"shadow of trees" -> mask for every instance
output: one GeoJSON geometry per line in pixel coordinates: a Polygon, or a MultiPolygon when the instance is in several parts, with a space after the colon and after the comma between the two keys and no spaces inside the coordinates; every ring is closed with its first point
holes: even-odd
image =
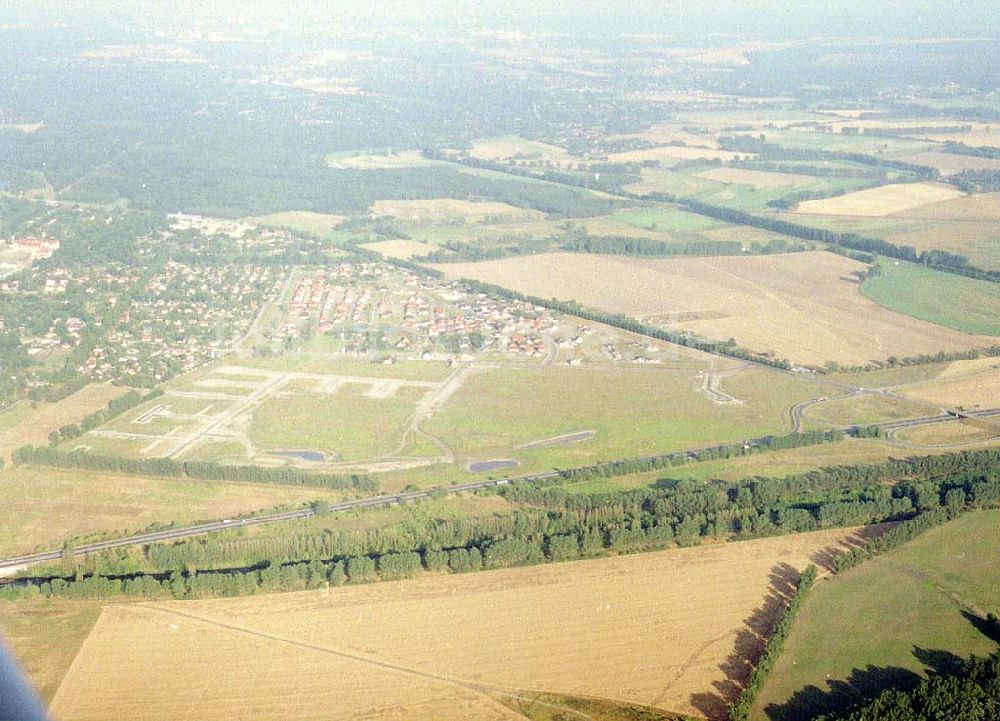
{"type": "Polygon", "coordinates": [[[854,534],[841,540],[836,544],[818,550],[810,556],[810,562],[816,565],[820,570],[833,571],[835,562],[838,557],[856,548],[861,548],[870,540],[882,534],[891,525],[887,524],[879,524],[874,526],[867,526],[860,529],[854,534]]]}
{"type": "Polygon", "coordinates": [[[690,703],[709,719],[726,719],[729,704],[736,700],[748,680],[752,668],[763,652],[765,641],[794,594],[800,573],[787,563],[778,563],[769,574],[769,585],[762,605],[753,611],[736,634],[733,650],[719,668],[723,671],[725,679],[713,683],[714,692],[696,693],[690,699],[690,703]]]}
{"type": "MultiPolygon", "coordinates": [[[[846,680],[827,680],[828,689],[824,690],[815,685],[810,685],[798,691],[783,704],[769,704],[763,711],[771,721],[800,721],[824,714],[839,713],[853,707],[870,701],[889,688],[908,691],[918,684],[923,677],[912,670],[894,666],[882,667],[870,665],[862,669],[856,667],[846,680]]],[[[926,668],[935,673],[944,674],[953,674],[959,670],[964,660],[952,652],[915,646],[912,651],[913,656],[926,668]]],[[[992,640],[1000,643],[1000,629],[995,619],[987,619],[963,609],[962,615],[974,626],[992,640]]]]}

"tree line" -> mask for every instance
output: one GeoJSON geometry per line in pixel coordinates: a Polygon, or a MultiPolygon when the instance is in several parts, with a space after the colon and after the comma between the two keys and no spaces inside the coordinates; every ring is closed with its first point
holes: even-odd
{"type": "Polygon", "coordinates": [[[719,147],[725,150],[744,153],[753,153],[765,160],[812,160],[849,162],[882,169],[896,170],[912,174],[916,179],[931,180],[939,178],[939,173],[935,168],[885,157],[856,152],[800,148],[790,148],[767,142],[765,136],[741,135],[718,137],[719,147]]]}
{"type": "MultiPolygon", "coordinates": [[[[957,254],[935,250],[918,252],[913,246],[898,246],[882,239],[862,236],[855,233],[841,232],[808,226],[778,218],[755,215],[746,211],[714,205],[694,199],[674,199],[670,199],[686,210],[730,223],[755,227],[790,236],[842,246],[849,249],[927,265],[934,269],[978,279],[1000,282],[1000,271],[986,270],[970,265],[967,258],[957,254]]],[[[650,194],[644,198],[658,200],[663,196],[650,194]]]]}
{"type": "Polygon", "coordinates": [[[38,447],[26,445],[12,453],[14,462],[55,467],[163,477],[306,486],[336,489],[352,489],[366,491],[378,491],[378,483],[370,476],[363,474],[342,475],[310,472],[291,467],[266,467],[243,465],[230,465],[207,461],[177,461],[167,458],[128,458],[95,454],[82,451],[65,452],[53,447],[38,447]]]}
{"type": "Polygon", "coordinates": [[[967,509],[1000,505],[1000,449],[822,470],[779,478],[756,478],[736,483],[663,479],[652,487],[606,493],[574,494],[563,488],[513,484],[497,490],[513,506],[511,514],[477,518],[430,518],[416,512],[408,522],[360,530],[305,530],[265,537],[213,536],[145,548],[142,572],[126,557],[119,566],[109,560],[87,573],[81,566],[74,575],[30,580],[0,590],[0,595],[145,594],[189,597],[308,588],[327,583],[356,583],[409,576],[426,571],[457,573],[693,545],[704,537],[741,539],[887,521],[916,519],[868,546],[869,554],[887,549],[937,520],[967,509]]]}
{"type": "Polygon", "coordinates": [[[947,153],[991,159],[1000,159],[1000,147],[986,146],[970,146],[963,143],[947,140],[944,144],[943,150],[947,153]]]}
{"type": "Polygon", "coordinates": [[[995,192],[1000,191],[1000,170],[990,170],[986,169],[978,170],[969,169],[960,172],[950,177],[949,181],[961,190],[968,193],[979,192],[995,192]]]}
{"type": "Polygon", "coordinates": [[[752,706],[764,683],[772,670],[783,648],[794,621],[814,584],[817,576],[817,569],[815,565],[810,565],[803,572],[797,582],[795,591],[787,606],[767,636],[763,652],[751,671],[747,684],[742,690],[737,700],[728,707],[728,721],[749,721],[752,706]]]}

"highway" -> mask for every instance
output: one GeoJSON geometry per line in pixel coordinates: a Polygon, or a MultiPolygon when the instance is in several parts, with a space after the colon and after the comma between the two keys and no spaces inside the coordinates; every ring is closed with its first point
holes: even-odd
{"type": "MultiPolygon", "coordinates": [[[[885,431],[891,431],[920,426],[962,420],[988,419],[1000,416],[1000,407],[973,411],[956,411],[946,412],[934,415],[871,424],[885,431]]],[[[853,425],[840,427],[841,429],[849,431],[856,430],[862,426],[853,425]]]]}

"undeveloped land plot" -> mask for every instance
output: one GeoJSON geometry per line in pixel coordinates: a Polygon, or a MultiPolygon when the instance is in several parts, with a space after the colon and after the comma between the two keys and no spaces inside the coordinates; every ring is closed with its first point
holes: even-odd
{"type": "Polygon", "coordinates": [[[446,264],[436,266],[448,275],[476,278],[542,297],[554,297],[650,320],[661,325],[688,330],[713,339],[735,338],[740,345],[803,363],[822,365],[826,360],[855,364],[896,355],[901,357],[990,345],[995,339],[972,336],[893,312],[863,297],[852,274],[866,267],[861,263],[824,251],[767,256],[656,260],[557,253],[474,263],[446,264]]]}
{"type": "Polygon", "coordinates": [[[805,201],[799,204],[796,212],[808,214],[866,216],[879,217],[913,209],[933,203],[950,200],[961,196],[961,191],[949,186],[927,183],[885,185],[829,198],[805,201]]]}
{"type": "Polygon", "coordinates": [[[102,384],[91,384],[62,400],[35,410],[23,421],[0,433],[0,458],[8,458],[12,451],[26,444],[40,445],[45,443],[49,433],[67,424],[77,423],[90,413],[104,408],[109,401],[127,392],[129,388],[102,384]]]}
{"type": "Polygon", "coordinates": [[[643,704],[717,719],[748,674],[743,655],[760,647],[759,631],[771,623],[798,570],[817,557],[859,541],[858,531],[831,531],[623,557],[454,576],[424,576],[410,581],[240,599],[117,606],[106,609],[58,692],[51,710],[65,721],[92,719],[177,719],[191,713],[215,719],[259,718],[390,719],[400,718],[495,719],[511,717],[485,697],[489,690],[540,690],[643,704]]]}

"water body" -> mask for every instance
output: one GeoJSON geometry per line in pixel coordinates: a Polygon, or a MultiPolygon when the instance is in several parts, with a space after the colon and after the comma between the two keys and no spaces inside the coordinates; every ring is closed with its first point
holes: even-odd
{"type": "Polygon", "coordinates": [[[325,454],[317,451],[301,450],[295,451],[282,451],[274,452],[270,455],[295,458],[311,462],[321,462],[325,460],[325,454]]]}
{"type": "Polygon", "coordinates": [[[473,463],[468,466],[468,470],[472,472],[482,472],[510,468],[516,468],[520,463],[515,460],[490,460],[488,461],[482,461],[473,463]]]}

